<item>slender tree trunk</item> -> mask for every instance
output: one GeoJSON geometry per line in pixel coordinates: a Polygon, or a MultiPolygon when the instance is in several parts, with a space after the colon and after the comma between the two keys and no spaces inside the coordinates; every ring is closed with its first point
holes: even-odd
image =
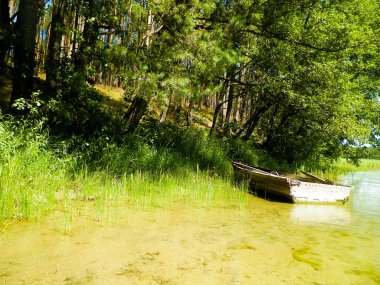
{"type": "MultiPolygon", "coordinates": [[[[219,121],[219,117],[222,111],[223,107],[225,103],[223,100],[224,96],[222,95],[225,94],[225,90],[227,89],[228,83],[229,82],[225,81],[221,89],[221,95],[220,95],[222,99],[221,102],[215,105],[215,109],[213,118],[213,122],[210,130],[209,135],[212,136],[214,135],[218,125],[219,121]]],[[[223,117],[222,120],[223,122],[223,117]]],[[[216,95],[215,96],[216,98],[216,95]]]]}
{"type": "Polygon", "coordinates": [[[241,129],[234,135],[235,138],[240,137],[245,131],[245,134],[242,139],[248,140],[250,138],[254,131],[260,121],[260,120],[264,113],[268,110],[268,106],[266,104],[265,106],[259,107],[255,109],[252,113],[250,117],[245,123],[241,129]]]}
{"type": "Polygon", "coordinates": [[[11,29],[10,22],[10,16],[9,1],[7,0],[0,0],[0,66],[6,66],[6,56],[8,51],[10,47],[11,29]]]}
{"type": "Polygon", "coordinates": [[[160,123],[162,123],[166,122],[167,116],[170,106],[171,101],[171,97],[170,96],[168,100],[167,98],[166,106],[167,105],[164,110],[163,110],[161,115],[160,118],[160,123]]]}
{"type": "Polygon", "coordinates": [[[147,100],[142,97],[139,96],[134,98],[131,105],[127,111],[124,117],[126,121],[126,133],[130,133],[134,131],[137,127],[145,112],[148,106],[148,104],[147,100]]]}
{"type": "Polygon", "coordinates": [[[193,119],[193,115],[192,113],[194,108],[195,100],[196,99],[192,98],[190,99],[189,108],[186,114],[186,119],[187,127],[190,127],[192,124],[193,119]]]}
{"type": "Polygon", "coordinates": [[[247,99],[248,100],[246,97],[242,97],[244,98],[241,98],[241,109],[240,107],[239,112],[240,121],[243,125],[245,122],[245,111],[247,103],[247,99]]]}
{"type": "Polygon", "coordinates": [[[217,93],[215,94],[211,97],[211,104],[210,104],[212,108],[213,108],[215,109],[217,105],[217,93]]]}
{"type": "Polygon", "coordinates": [[[234,86],[232,85],[230,85],[228,95],[227,107],[226,112],[225,124],[229,124],[230,122],[231,115],[233,107],[234,90],[234,86]]]}
{"type": "MultiPolygon", "coordinates": [[[[133,101],[130,107],[124,117],[126,121],[127,125],[126,133],[127,132],[129,133],[134,131],[137,127],[144,114],[145,113],[149,103],[146,99],[141,96],[136,96],[133,101]]],[[[149,48],[152,43],[152,37],[154,30],[154,16],[151,10],[148,10],[148,18],[147,29],[143,39],[145,40],[145,45],[149,48]]],[[[141,39],[141,35],[142,34],[138,33],[138,42],[140,43],[141,39]]],[[[140,13],[140,20],[142,16],[140,13]]],[[[132,6],[129,8],[132,9],[132,6]]],[[[145,3],[140,3],[143,4],[145,3]]]]}
{"type": "Polygon", "coordinates": [[[93,0],[88,0],[88,7],[87,12],[85,17],[85,21],[83,31],[83,40],[80,46],[75,62],[75,66],[78,71],[82,72],[84,76],[88,76],[85,74],[86,68],[90,63],[92,56],[93,49],[96,43],[98,36],[98,23],[95,17],[95,20],[91,19],[96,15],[97,8],[97,1],[93,0]]]}
{"type": "Polygon", "coordinates": [[[236,103],[234,107],[233,118],[233,120],[235,124],[238,123],[240,118],[239,117],[239,112],[241,104],[241,98],[238,98],[236,101],[236,103]]]}
{"type": "MultiPolygon", "coordinates": [[[[37,27],[37,31],[36,46],[36,50],[35,61],[37,65],[36,64],[35,70],[38,74],[41,68],[41,64],[43,61],[44,56],[43,53],[43,46],[41,34],[41,29],[43,25],[43,18],[40,18],[37,27]]],[[[43,69],[43,66],[42,67],[43,69]]]]}
{"type": "Polygon", "coordinates": [[[227,103],[225,119],[225,124],[227,127],[227,129],[230,122],[233,106],[234,92],[234,85],[232,84],[233,80],[235,77],[235,69],[233,68],[227,73],[228,79],[228,86],[227,103]]]}
{"type": "Polygon", "coordinates": [[[70,57],[72,53],[71,49],[72,47],[73,33],[72,28],[74,27],[75,15],[75,3],[73,0],[72,3],[67,2],[66,5],[67,16],[64,15],[64,24],[68,27],[69,27],[70,32],[64,34],[63,39],[62,48],[63,46],[63,55],[66,59],[70,57]]]}
{"type": "Polygon", "coordinates": [[[278,125],[275,127],[273,131],[268,134],[266,139],[262,145],[264,147],[268,149],[269,149],[272,147],[273,141],[273,134],[279,133],[279,130],[285,125],[289,118],[293,116],[295,114],[294,111],[287,110],[282,116],[280,121],[278,125]]]}
{"type": "Polygon", "coordinates": [[[55,87],[57,78],[56,74],[58,70],[61,54],[61,45],[63,36],[62,29],[64,22],[64,16],[66,11],[65,6],[66,0],[55,0],[53,6],[53,10],[51,24],[51,28],[50,32],[48,49],[47,53],[46,68],[46,79],[50,86],[55,87]]]}
{"type": "Polygon", "coordinates": [[[212,136],[214,135],[216,130],[218,119],[219,116],[221,111],[222,111],[222,108],[223,104],[218,104],[215,109],[213,118],[213,122],[211,127],[209,135],[212,136]]]}
{"type": "Polygon", "coordinates": [[[79,16],[81,4],[81,0],[76,0],[75,5],[76,6],[75,10],[74,29],[72,44],[71,53],[71,58],[75,59],[75,55],[77,47],[77,34],[79,31],[79,16]]]}
{"type": "Polygon", "coordinates": [[[233,78],[234,76],[232,71],[232,73],[230,77],[228,92],[227,99],[227,105],[225,118],[224,127],[224,134],[227,136],[231,135],[230,134],[230,125],[231,115],[233,107],[234,97],[234,85],[231,84],[233,78]]]}
{"type": "Polygon", "coordinates": [[[148,26],[146,34],[146,46],[149,47],[151,45],[152,41],[152,36],[154,32],[154,16],[151,9],[150,11],[149,9],[148,14],[148,26]]]}
{"type": "Polygon", "coordinates": [[[244,136],[243,135],[243,140],[249,140],[253,133],[260,121],[263,115],[266,108],[263,108],[257,112],[249,121],[248,127],[246,132],[244,136]]]}
{"type": "Polygon", "coordinates": [[[35,44],[38,20],[38,13],[40,1],[32,0],[25,0],[20,1],[17,19],[15,26],[15,32],[16,36],[14,50],[14,69],[13,88],[11,98],[11,105],[16,100],[20,98],[30,98],[33,90],[33,82],[35,62],[34,60],[35,54],[35,44]]]}
{"type": "Polygon", "coordinates": [[[228,93],[224,92],[222,93],[221,93],[219,98],[219,102],[223,102],[222,105],[222,109],[220,115],[221,115],[219,119],[219,125],[222,129],[224,126],[226,117],[227,101],[227,94],[228,93]]]}

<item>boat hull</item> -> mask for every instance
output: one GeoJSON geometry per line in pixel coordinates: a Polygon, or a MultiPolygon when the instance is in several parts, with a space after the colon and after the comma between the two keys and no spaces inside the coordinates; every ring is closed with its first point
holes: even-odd
{"type": "Polygon", "coordinates": [[[273,194],[283,196],[289,198],[295,203],[345,203],[349,198],[352,187],[348,185],[342,185],[318,182],[319,183],[300,181],[301,180],[292,179],[285,175],[280,175],[273,171],[268,171],[258,168],[248,166],[238,162],[234,162],[233,164],[235,172],[235,177],[239,180],[248,180],[252,191],[255,192],[259,190],[263,190],[273,194]]]}
{"type": "Polygon", "coordinates": [[[345,203],[349,198],[352,186],[329,185],[317,183],[313,183],[297,181],[299,182],[293,185],[292,184],[290,191],[290,195],[292,199],[295,203],[345,203]]]}

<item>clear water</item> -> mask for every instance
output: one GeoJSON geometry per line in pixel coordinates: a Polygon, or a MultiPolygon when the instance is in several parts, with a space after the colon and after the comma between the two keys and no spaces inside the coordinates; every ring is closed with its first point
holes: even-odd
{"type": "Polygon", "coordinates": [[[317,205],[297,205],[268,201],[254,197],[249,198],[249,206],[243,209],[227,208],[193,208],[180,204],[174,205],[169,209],[157,209],[149,211],[136,210],[123,207],[111,209],[99,220],[84,210],[74,217],[67,218],[58,212],[36,224],[25,223],[11,225],[0,234],[0,284],[380,284],[380,171],[348,174],[343,180],[356,186],[349,203],[343,206],[317,205]]]}

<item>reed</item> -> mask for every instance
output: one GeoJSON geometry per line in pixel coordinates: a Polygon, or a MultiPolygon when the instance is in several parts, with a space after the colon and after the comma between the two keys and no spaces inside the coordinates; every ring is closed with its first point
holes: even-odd
{"type": "Polygon", "coordinates": [[[323,178],[336,181],[339,180],[339,177],[345,174],[350,172],[367,171],[371,171],[380,170],[380,160],[376,159],[364,159],[360,160],[359,164],[356,165],[344,159],[341,159],[336,162],[330,165],[331,166],[323,171],[319,170],[313,171],[315,173],[323,178]]]}
{"type": "MultiPolygon", "coordinates": [[[[236,188],[226,176],[218,176],[214,171],[200,170],[199,166],[194,167],[186,161],[181,163],[181,154],[155,150],[143,144],[141,152],[142,160],[136,161],[133,167],[128,167],[128,163],[121,164],[129,153],[125,145],[115,151],[113,157],[111,152],[107,151],[106,156],[108,161],[116,161],[118,167],[101,164],[90,164],[80,158],[78,153],[63,153],[53,148],[48,142],[47,136],[30,129],[20,129],[16,131],[7,123],[1,123],[0,128],[0,150],[2,154],[0,158],[0,221],[13,219],[34,220],[54,211],[61,213],[57,219],[61,226],[60,230],[66,234],[71,234],[73,215],[79,208],[84,207],[83,203],[92,207],[94,217],[100,221],[105,220],[112,212],[112,207],[117,206],[132,207],[138,209],[149,209],[173,207],[177,205],[193,207],[242,207],[246,204],[247,198],[245,189],[236,188]],[[166,171],[162,171],[167,161],[176,160],[177,166],[166,171]],[[154,162],[158,162],[152,172],[139,170],[138,165],[143,169],[154,162]]],[[[208,160],[212,160],[211,154],[208,160]]]]}

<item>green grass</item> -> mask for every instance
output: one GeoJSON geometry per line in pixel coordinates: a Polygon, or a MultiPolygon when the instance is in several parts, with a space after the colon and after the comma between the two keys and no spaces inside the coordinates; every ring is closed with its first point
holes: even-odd
{"type": "MultiPolygon", "coordinates": [[[[73,218],[73,214],[85,204],[93,207],[96,218],[100,220],[107,216],[111,207],[123,206],[141,209],[165,208],[178,206],[205,207],[243,207],[247,201],[246,190],[235,188],[227,176],[218,174],[211,166],[209,172],[206,167],[218,163],[222,166],[217,169],[229,171],[223,153],[217,148],[202,150],[199,145],[193,148],[203,166],[195,164],[184,156],[178,149],[170,151],[166,148],[155,147],[143,141],[134,144],[129,140],[118,146],[104,138],[94,140],[92,144],[84,143],[80,150],[68,153],[62,148],[68,144],[63,142],[51,144],[47,135],[32,127],[1,121],[0,126],[0,205],[0,222],[12,219],[33,220],[55,211],[62,213],[58,220],[62,223],[62,231],[68,234],[73,218]]],[[[190,147],[190,141],[186,147],[190,147]]]]}
{"type": "MultiPolygon", "coordinates": [[[[114,206],[142,209],[181,207],[243,207],[247,204],[246,185],[239,189],[233,185],[231,159],[241,159],[251,165],[273,166],[276,162],[257,151],[245,141],[208,138],[206,133],[200,130],[150,123],[143,125],[136,133],[117,140],[104,134],[93,138],[71,137],[67,139],[49,136],[47,132],[41,130],[39,121],[18,121],[0,116],[0,221],[8,221],[13,219],[32,220],[56,211],[60,213],[58,220],[62,225],[62,232],[69,234],[74,215],[82,208],[90,204],[95,219],[102,220],[109,216],[114,206]]],[[[337,180],[340,174],[353,171],[380,170],[380,161],[365,159],[358,168],[342,159],[323,171],[311,171],[326,179],[337,180]]]]}
{"type": "Polygon", "coordinates": [[[312,171],[317,175],[325,179],[337,181],[341,175],[351,172],[365,171],[369,171],[380,170],[380,160],[376,159],[361,159],[359,165],[355,165],[351,163],[344,159],[341,159],[335,163],[331,164],[329,168],[325,169],[324,171],[318,170],[312,171]]]}
{"type": "Polygon", "coordinates": [[[165,174],[159,178],[140,173],[126,174],[121,177],[112,177],[106,171],[98,172],[81,172],[71,178],[61,169],[48,174],[48,167],[41,167],[28,177],[20,178],[2,167],[0,179],[1,183],[0,206],[0,220],[15,219],[38,219],[43,215],[54,210],[67,211],[71,212],[83,203],[92,204],[99,219],[103,216],[108,207],[119,205],[140,209],[168,208],[178,205],[196,207],[243,207],[247,201],[246,192],[233,186],[230,181],[223,178],[210,177],[207,173],[189,173],[184,176],[165,174]]]}

